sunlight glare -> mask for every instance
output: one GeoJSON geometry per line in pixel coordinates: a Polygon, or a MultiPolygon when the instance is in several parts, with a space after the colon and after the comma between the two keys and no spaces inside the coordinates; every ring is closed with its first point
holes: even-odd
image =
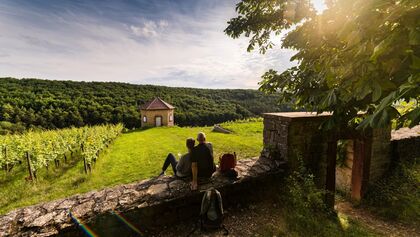
{"type": "Polygon", "coordinates": [[[314,6],[314,7],[318,14],[322,13],[327,7],[324,1],[325,0],[311,0],[311,1],[314,6]]]}

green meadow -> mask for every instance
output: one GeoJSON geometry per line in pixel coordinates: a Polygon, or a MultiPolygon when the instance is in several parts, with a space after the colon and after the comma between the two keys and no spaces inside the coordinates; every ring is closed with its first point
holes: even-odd
{"type": "MultiPolygon", "coordinates": [[[[211,127],[163,127],[132,131],[123,134],[115,140],[111,146],[101,153],[100,157],[94,166],[91,174],[84,174],[83,161],[76,156],[68,160],[66,164],[62,159],[60,168],[52,168],[39,171],[37,183],[26,182],[27,168],[24,163],[13,169],[11,173],[7,175],[4,171],[0,176],[0,214],[3,214],[15,208],[53,200],[76,194],[132,182],[156,176],[160,173],[162,164],[168,153],[172,153],[177,156],[186,152],[185,141],[189,136],[195,138],[198,132],[206,132],[208,142],[213,142],[215,161],[221,154],[229,152],[236,152],[239,159],[248,158],[258,156],[262,148],[262,139],[263,125],[261,119],[249,120],[223,123],[222,126],[232,131],[231,135],[213,132],[211,127]]],[[[171,175],[170,167],[166,175],[171,175]]]]}

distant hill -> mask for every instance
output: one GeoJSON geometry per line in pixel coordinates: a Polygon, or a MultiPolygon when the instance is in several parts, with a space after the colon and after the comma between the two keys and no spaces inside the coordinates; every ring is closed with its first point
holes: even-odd
{"type": "Polygon", "coordinates": [[[0,127],[11,130],[16,129],[20,130],[31,127],[50,128],[62,128],[72,126],[79,126],[123,122],[127,128],[140,127],[140,117],[138,106],[158,96],[176,106],[175,121],[179,126],[197,126],[210,125],[226,121],[246,118],[256,116],[264,112],[283,111],[291,110],[288,106],[278,106],[276,97],[266,95],[256,90],[232,89],[207,89],[181,88],[147,85],[139,85],[111,82],[83,82],[28,79],[0,78],[0,122],[0,127]]]}

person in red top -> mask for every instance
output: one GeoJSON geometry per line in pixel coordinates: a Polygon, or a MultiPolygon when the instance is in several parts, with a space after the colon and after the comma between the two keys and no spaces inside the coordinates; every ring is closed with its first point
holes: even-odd
{"type": "Polygon", "coordinates": [[[192,178],[191,189],[195,191],[198,187],[198,178],[202,178],[206,179],[210,178],[215,171],[216,171],[216,167],[214,163],[214,159],[213,155],[212,146],[206,142],[206,137],[204,133],[200,132],[197,137],[197,141],[200,143],[192,150],[191,155],[192,178]]]}

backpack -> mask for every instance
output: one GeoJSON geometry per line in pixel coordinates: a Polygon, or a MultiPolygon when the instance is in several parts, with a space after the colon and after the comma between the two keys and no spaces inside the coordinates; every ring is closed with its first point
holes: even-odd
{"type": "Polygon", "coordinates": [[[235,168],[236,164],[236,154],[234,151],[234,154],[227,153],[222,155],[222,156],[220,159],[220,169],[221,173],[224,173],[235,168]]]}
{"type": "MultiPolygon", "coordinates": [[[[202,199],[200,215],[199,219],[200,227],[201,231],[224,229],[224,235],[228,235],[229,232],[222,223],[223,223],[223,216],[224,218],[222,198],[219,191],[213,188],[211,188],[205,191],[202,199]]],[[[197,226],[195,226],[188,236],[189,236],[195,231],[197,226]]]]}

